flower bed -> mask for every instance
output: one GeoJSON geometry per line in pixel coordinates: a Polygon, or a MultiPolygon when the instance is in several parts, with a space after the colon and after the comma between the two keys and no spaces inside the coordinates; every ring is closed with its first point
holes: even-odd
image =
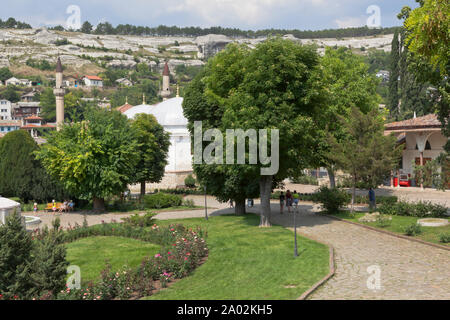
{"type": "MultiPolygon", "coordinates": [[[[100,300],[123,299],[135,299],[152,294],[160,288],[164,288],[170,282],[187,276],[199,265],[203,262],[208,253],[208,249],[204,238],[207,234],[199,228],[195,229],[188,229],[179,224],[160,227],[155,224],[150,227],[135,226],[129,223],[101,223],[103,224],[89,227],[76,225],[67,229],[64,233],[63,238],[66,243],[74,241],[81,238],[95,236],[115,236],[128,237],[161,245],[160,253],[144,259],[138,268],[125,267],[117,271],[112,271],[109,265],[102,271],[100,281],[96,283],[92,282],[80,289],[72,289],[67,288],[57,295],[57,299],[68,300],[100,300]]],[[[39,239],[44,235],[37,229],[33,234],[33,239],[39,239]]]]}

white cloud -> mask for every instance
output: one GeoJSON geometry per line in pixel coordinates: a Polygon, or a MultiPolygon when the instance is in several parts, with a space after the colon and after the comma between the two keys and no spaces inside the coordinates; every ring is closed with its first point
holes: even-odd
{"type": "Polygon", "coordinates": [[[341,19],[337,19],[334,21],[337,25],[339,28],[343,28],[360,27],[365,25],[366,23],[367,17],[348,17],[341,19]]]}

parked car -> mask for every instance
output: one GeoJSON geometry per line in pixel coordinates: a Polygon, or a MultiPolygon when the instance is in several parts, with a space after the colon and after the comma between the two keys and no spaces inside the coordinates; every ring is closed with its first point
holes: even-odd
{"type": "MultiPolygon", "coordinates": [[[[400,174],[400,186],[407,187],[411,187],[411,185],[410,174],[400,174]]],[[[394,187],[398,186],[398,177],[394,177],[394,187]]]]}

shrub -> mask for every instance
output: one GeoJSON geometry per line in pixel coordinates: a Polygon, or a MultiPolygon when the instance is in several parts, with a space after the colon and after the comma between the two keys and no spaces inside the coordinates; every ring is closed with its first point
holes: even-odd
{"type": "Polygon", "coordinates": [[[319,187],[319,191],[313,199],[314,203],[315,202],[321,203],[323,208],[330,213],[336,212],[342,207],[349,204],[350,200],[350,195],[346,192],[337,188],[331,189],[325,186],[319,187]]]}
{"type": "Polygon", "coordinates": [[[301,176],[293,177],[292,176],[291,181],[296,184],[317,185],[319,184],[317,178],[312,176],[306,175],[299,175],[301,176]]]}
{"type": "Polygon", "coordinates": [[[148,195],[144,196],[143,201],[146,208],[151,209],[159,209],[164,208],[181,206],[182,202],[182,197],[178,195],[175,195],[163,193],[155,193],[157,194],[148,195]]]}
{"type": "Polygon", "coordinates": [[[191,174],[189,175],[185,178],[184,183],[188,188],[195,188],[196,184],[196,180],[191,174]]]}
{"type": "Polygon", "coordinates": [[[377,226],[383,228],[387,227],[391,225],[392,221],[391,217],[384,215],[380,214],[377,218],[376,223],[377,226]]]}
{"type": "Polygon", "coordinates": [[[422,233],[422,230],[420,225],[416,223],[413,223],[405,228],[405,234],[409,236],[414,236],[418,235],[422,233]]]}
{"type": "Polygon", "coordinates": [[[195,204],[193,200],[191,199],[186,199],[184,200],[183,201],[183,206],[185,206],[189,208],[195,208],[195,204]]]}
{"type": "Polygon", "coordinates": [[[441,233],[439,236],[439,241],[443,243],[450,243],[450,232],[446,232],[448,233],[441,233]]]}
{"type": "Polygon", "coordinates": [[[148,210],[146,214],[142,216],[138,214],[133,215],[129,217],[123,218],[122,219],[124,222],[129,224],[133,226],[146,227],[152,226],[153,225],[155,221],[153,218],[157,213],[148,210]]]}
{"type": "Polygon", "coordinates": [[[409,203],[404,201],[392,202],[388,201],[382,204],[379,208],[379,212],[383,214],[387,214],[405,216],[422,217],[444,217],[447,211],[446,207],[438,204],[434,204],[430,202],[424,201],[420,201],[416,203],[409,203]]]}

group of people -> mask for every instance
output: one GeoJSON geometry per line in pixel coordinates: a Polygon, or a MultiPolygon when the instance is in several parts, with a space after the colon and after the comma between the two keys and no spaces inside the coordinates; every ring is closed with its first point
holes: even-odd
{"type": "Polygon", "coordinates": [[[295,189],[292,194],[288,189],[285,195],[283,191],[280,192],[279,201],[280,199],[280,214],[282,214],[284,209],[285,204],[287,208],[289,213],[291,212],[291,207],[295,205],[295,209],[297,209],[300,198],[300,196],[295,189]]]}
{"type": "Polygon", "coordinates": [[[53,200],[52,203],[52,209],[54,214],[57,211],[61,213],[62,212],[68,212],[73,210],[74,208],[74,203],[71,199],[70,201],[66,200],[62,203],[60,207],[58,208],[55,200],[53,200]]]}

